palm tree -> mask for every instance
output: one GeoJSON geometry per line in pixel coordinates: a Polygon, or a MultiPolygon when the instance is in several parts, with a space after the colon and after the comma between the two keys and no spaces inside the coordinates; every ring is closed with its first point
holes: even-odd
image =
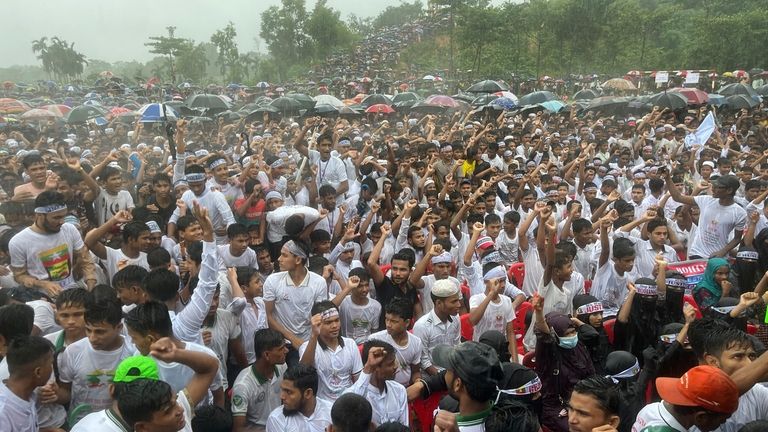
{"type": "Polygon", "coordinates": [[[52,68],[52,64],[51,59],[49,53],[49,49],[47,41],[48,37],[41,37],[40,39],[32,41],[32,52],[36,54],[39,53],[36,58],[42,61],[44,71],[47,73],[49,78],[51,77],[52,68]]]}

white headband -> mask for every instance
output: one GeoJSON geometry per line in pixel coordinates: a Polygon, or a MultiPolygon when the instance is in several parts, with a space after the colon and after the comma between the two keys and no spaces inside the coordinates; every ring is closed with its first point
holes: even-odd
{"type": "Polygon", "coordinates": [[[594,313],[603,312],[603,307],[602,303],[598,301],[599,302],[594,302],[583,305],[576,309],[576,315],[592,314],[594,313]]]}
{"type": "Polygon", "coordinates": [[[487,272],[482,278],[486,281],[503,278],[506,279],[506,273],[503,266],[497,266],[487,272]]]}
{"type": "Polygon", "coordinates": [[[606,378],[610,378],[616,385],[619,381],[619,379],[627,378],[631,378],[637,375],[640,371],[640,367],[637,358],[635,364],[629,368],[617,374],[613,375],[607,375],[606,378]]]}

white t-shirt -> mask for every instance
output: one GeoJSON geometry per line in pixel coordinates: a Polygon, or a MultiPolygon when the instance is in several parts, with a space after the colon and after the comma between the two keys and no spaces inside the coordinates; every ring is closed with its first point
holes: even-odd
{"type": "MultiPolygon", "coordinates": [[[[343,346],[338,345],[335,350],[324,349],[318,344],[315,350],[314,365],[318,372],[319,384],[317,396],[330,401],[335,401],[343,392],[347,388],[353,384],[352,377],[362,371],[363,365],[360,353],[357,345],[353,339],[342,337],[343,346]]],[[[309,341],[303,343],[299,349],[299,357],[303,356],[307,348],[309,341]]]]}
{"type": "Polygon", "coordinates": [[[211,331],[211,339],[207,347],[211,349],[216,355],[220,362],[219,369],[223,378],[223,386],[227,389],[227,362],[229,351],[229,341],[240,337],[241,331],[237,317],[229,311],[221,308],[216,310],[216,317],[212,326],[203,326],[202,331],[211,331]]]}
{"type": "Polygon", "coordinates": [[[33,393],[29,401],[22,399],[12,392],[4,383],[0,382],[0,431],[7,432],[38,432],[38,423],[37,412],[35,407],[36,401],[36,395],[33,393]]]}
{"type": "Polygon", "coordinates": [[[70,432],[90,432],[94,431],[107,432],[131,432],[123,427],[123,423],[114,412],[108,409],[107,409],[89,414],[74,425],[70,432]]]}
{"type": "Polygon", "coordinates": [[[620,307],[624,302],[627,296],[627,286],[628,282],[632,282],[637,278],[635,274],[631,272],[626,272],[622,277],[617,273],[613,261],[609,258],[604,265],[598,268],[590,292],[593,296],[603,303],[604,310],[604,315],[609,316],[616,315],[620,307]]]}
{"type": "Polygon", "coordinates": [[[522,255],[525,268],[525,275],[522,288],[523,293],[528,297],[532,296],[536,293],[543,278],[544,272],[536,245],[531,243],[526,251],[521,250],[522,255]]]}
{"type": "Polygon", "coordinates": [[[362,373],[357,381],[350,387],[343,392],[346,393],[353,393],[361,396],[368,400],[372,408],[372,415],[371,422],[376,426],[389,422],[396,422],[409,427],[409,416],[408,401],[406,389],[403,385],[393,380],[387,380],[383,391],[370,384],[371,374],[362,373]]]}
{"type": "MultiPolygon", "coordinates": [[[[507,325],[515,319],[515,314],[512,305],[512,300],[504,294],[500,294],[497,302],[491,301],[487,307],[479,322],[474,325],[473,340],[477,342],[482,334],[489,330],[496,330],[502,333],[506,338],[507,332],[507,325]]],[[[481,293],[472,296],[469,301],[470,311],[478,307],[486,298],[486,293],[481,293]]]]}
{"type": "MultiPolygon", "coordinates": [[[[195,374],[194,370],[188,366],[180,363],[167,363],[161,360],[155,359],[158,367],[158,374],[160,379],[170,385],[173,392],[177,393],[185,389],[195,374]]],[[[218,358],[214,352],[209,348],[195,343],[185,342],[185,349],[194,352],[201,352],[210,355],[211,357],[218,358]]],[[[210,387],[210,389],[215,390],[222,387],[222,380],[219,369],[216,377],[210,387]]],[[[209,396],[209,401],[213,399],[209,396]]]]}
{"type": "Polygon", "coordinates": [[[286,329],[305,341],[309,339],[311,330],[310,319],[310,311],[314,303],[328,299],[328,290],[326,282],[321,276],[309,271],[299,286],[295,286],[288,272],[279,272],[271,275],[265,280],[263,289],[264,293],[263,298],[265,302],[274,302],[274,318],[280,322],[286,329]]]}
{"type": "Polygon", "coordinates": [[[30,228],[26,228],[11,239],[9,245],[9,251],[11,258],[11,267],[18,268],[26,268],[28,274],[38,279],[47,280],[59,283],[64,289],[73,286],[75,282],[72,272],[74,263],[75,252],[81,250],[84,246],[83,240],[77,228],[70,224],[63,224],[59,232],[54,234],[43,234],[35,232],[30,228]]]}
{"type": "Polygon", "coordinates": [[[640,432],[647,427],[658,426],[666,426],[680,432],[688,432],[688,429],[679,423],[665,407],[663,402],[656,402],[645,406],[638,414],[635,423],[632,425],[631,432],[640,432]]]}
{"type": "Polygon", "coordinates": [[[90,413],[108,408],[112,405],[112,399],[109,393],[108,387],[112,380],[116,368],[122,360],[133,355],[132,349],[125,343],[115,350],[111,351],[102,351],[93,349],[87,337],[71,344],[58,356],[60,380],[65,383],[71,383],[71,390],[70,413],[74,410],[82,410],[76,418],[81,418],[90,413]]]}
{"type": "Polygon", "coordinates": [[[269,379],[256,375],[253,366],[248,367],[240,372],[234,383],[231,409],[233,416],[246,416],[248,425],[266,426],[270,413],[281,405],[280,392],[280,383],[287,368],[284,364],[275,366],[273,378],[269,379]]]}
{"type": "Polygon", "coordinates": [[[519,245],[517,233],[516,232],[514,238],[509,237],[503,229],[502,229],[495,240],[495,248],[500,254],[504,263],[511,264],[519,261],[519,245]]]}
{"type": "Polygon", "coordinates": [[[353,302],[351,296],[347,296],[343,300],[339,308],[342,335],[354,339],[355,343],[361,344],[368,340],[370,334],[378,330],[380,317],[382,310],[380,303],[373,299],[367,298],[367,305],[358,305],[353,302]]]}
{"type": "Polygon", "coordinates": [[[398,345],[385,329],[372,334],[368,340],[380,340],[388,343],[395,348],[398,365],[394,380],[405,386],[410,386],[412,365],[420,365],[420,361],[422,350],[422,344],[421,339],[407,331],[408,340],[405,345],[398,345]]]}
{"type": "Polygon", "coordinates": [[[54,305],[46,300],[36,300],[25,303],[34,309],[34,326],[40,329],[43,335],[47,335],[51,333],[59,331],[62,328],[56,324],[55,319],[54,305]]]}
{"type": "Polygon", "coordinates": [[[122,210],[129,210],[135,207],[133,199],[129,191],[121,190],[115,195],[110,194],[102,187],[99,194],[94,201],[94,207],[98,226],[103,225],[116,214],[122,210]]]}
{"type": "MultiPolygon", "coordinates": [[[[322,161],[320,152],[310,149],[308,153],[310,162],[317,167],[317,175],[316,180],[318,189],[323,185],[327,184],[332,186],[338,191],[339,187],[341,183],[348,180],[345,163],[340,158],[332,156],[326,161],[322,161]]],[[[344,195],[342,194],[337,197],[337,204],[341,204],[344,199],[344,195]]]]}
{"type": "Polygon", "coordinates": [[[433,310],[420,317],[413,326],[413,334],[421,339],[422,345],[421,365],[423,370],[425,370],[433,365],[431,354],[434,348],[438,345],[445,344],[453,346],[460,344],[460,319],[458,315],[447,318],[446,322],[442,322],[433,310]]]}
{"type": "Polygon", "coordinates": [[[150,269],[147,260],[147,254],[144,252],[140,252],[138,258],[130,258],[124,254],[122,250],[109,247],[105,247],[107,258],[100,261],[104,266],[107,272],[107,276],[110,283],[114,275],[120,270],[129,265],[134,265],[139,266],[149,271],[150,269]]]}
{"type": "Polygon", "coordinates": [[[248,267],[254,269],[258,269],[258,264],[256,254],[254,250],[247,248],[244,253],[236,257],[231,254],[229,245],[218,245],[219,267],[220,271],[225,270],[229,267],[248,267]]]}
{"type": "Polygon", "coordinates": [[[309,417],[305,417],[301,412],[297,412],[291,415],[285,416],[282,406],[276,408],[270,413],[266,427],[266,432],[324,432],[328,425],[332,425],[331,414],[332,402],[324,400],[318,397],[316,400],[315,410],[309,417]]]}
{"type": "Polygon", "coordinates": [[[689,250],[689,256],[697,255],[705,258],[709,257],[722,248],[728,243],[734,231],[745,231],[747,217],[745,209],[735,203],[729,206],[721,206],[718,199],[707,196],[697,196],[693,198],[700,208],[700,212],[697,236],[692,240],[689,250]]]}
{"type": "Polygon", "coordinates": [[[255,297],[252,303],[247,302],[245,298],[239,297],[233,300],[228,309],[239,318],[243,347],[249,364],[256,362],[254,340],[255,332],[261,329],[268,328],[268,324],[264,302],[261,297],[255,297]]]}

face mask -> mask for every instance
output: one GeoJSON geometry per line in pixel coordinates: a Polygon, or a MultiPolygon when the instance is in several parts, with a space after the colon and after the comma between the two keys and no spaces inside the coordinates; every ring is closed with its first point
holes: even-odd
{"type": "Polygon", "coordinates": [[[577,334],[569,337],[559,337],[558,340],[558,345],[562,348],[567,349],[571,349],[575,348],[578,343],[578,336],[577,334]]]}

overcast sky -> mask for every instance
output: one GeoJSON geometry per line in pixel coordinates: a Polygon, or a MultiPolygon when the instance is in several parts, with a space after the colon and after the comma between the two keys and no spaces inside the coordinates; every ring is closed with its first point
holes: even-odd
{"type": "MultiPolygon", "coordinates": [[[[31,50],[31,41],[44,36],[57,36],[75,44],[75,48],[87,57],[112,62],[120,60],[128,61],[132,60],[147,61],[153,57],[144,45],[149,36],[166,34],[165,26],[176,25],[176,35],[198,41],[207,41],[216,30],[225,27],[228,21],[234,22],[238,35],[238,44],[241,51],[252,51],[258,49],[254,38],[258,37],[261,13],[270,6],[281,4],[279,0],[24,0],[22,1],[2,1],[3,34],[0,46],[0,66],[40,64],[31,50]]],[[[388,6],[400,4],[400,0],[328,0],[328,5],[340,11],[343,19],[352,13],[362,17],[375,16],[388,6]]],[[[316,0],[307,0],[307,9],[312,10],[316,0]]],[[[258,50],[265,52],[267,47],[262,43],[258,50]]]]}

